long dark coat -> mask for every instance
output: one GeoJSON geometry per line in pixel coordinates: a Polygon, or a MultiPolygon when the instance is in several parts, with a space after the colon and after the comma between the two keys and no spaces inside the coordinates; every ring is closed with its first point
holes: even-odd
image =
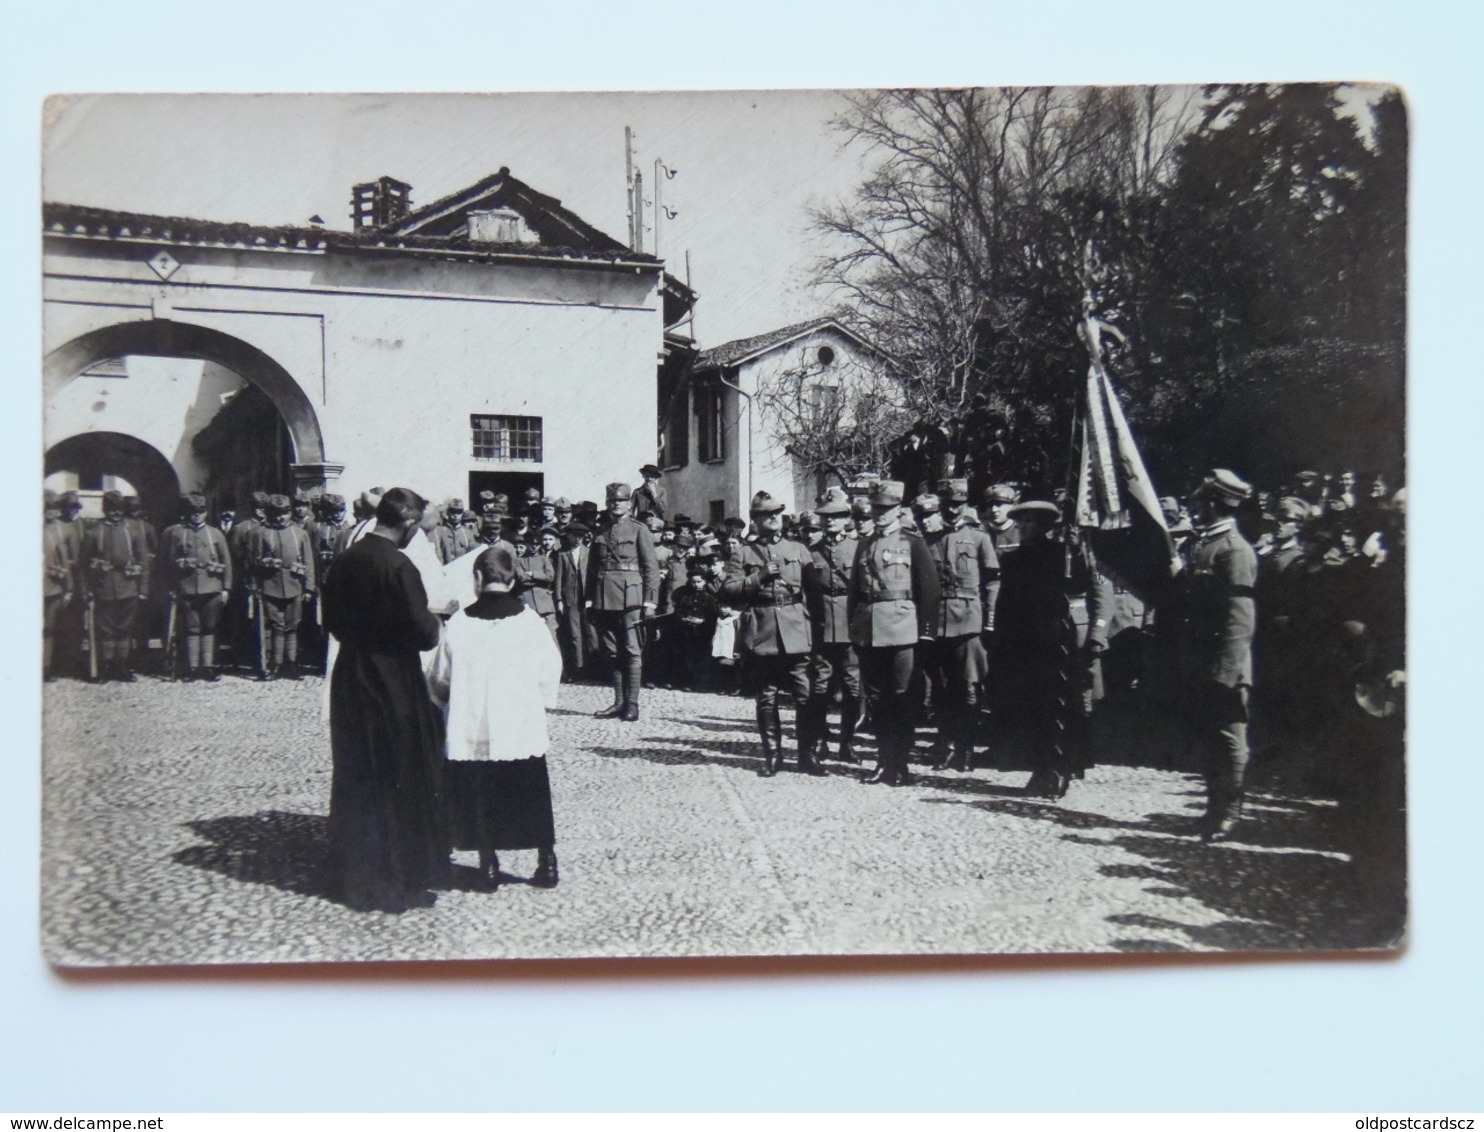
{"type": "Polygon", "coordinates": [[[439,619],[428,610],[426,593],[415,565],[387,539],[371,536],[356,542],[336,561],[323,586],[324,624],[342,645],[331,677],[330,706],[332,769],[329,832],[342,873],[343,895],[351,905],[386,906],[437,882],[446,870],[449,849],[443,795],[444,730],[441,717],[429,695],[419,653],[438,644],[439,619]]]}

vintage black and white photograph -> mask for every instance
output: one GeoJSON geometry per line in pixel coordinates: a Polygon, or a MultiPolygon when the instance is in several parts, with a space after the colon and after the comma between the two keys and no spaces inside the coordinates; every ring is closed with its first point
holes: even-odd
{"type": "Polygon", "coordinates": [[[1331,83],[562,94],[56,94],[44,106],[42,244],[44,449],[41,949],[61,967],[539,958],[1387,951],[1406,944],[1406,353],[1408,113],[1395,86],[1331,83]]]}

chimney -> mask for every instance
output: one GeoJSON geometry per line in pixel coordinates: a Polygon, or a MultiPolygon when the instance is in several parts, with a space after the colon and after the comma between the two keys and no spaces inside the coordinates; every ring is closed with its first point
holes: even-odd
{"type": "Polygon", "coordinates": [[[354,230],[361,231],[380,228],[393,223],[407,215],[411,207],[409,184],[388,176],[383,176],[373,182],[358,184],[353,187],[352,210],[351,216],[354,230]]]}

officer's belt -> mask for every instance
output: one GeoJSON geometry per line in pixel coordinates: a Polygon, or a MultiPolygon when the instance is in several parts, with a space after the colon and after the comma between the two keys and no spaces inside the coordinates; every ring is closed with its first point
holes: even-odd
{"type": "Polygon", "coordinates": [[[640,573],[640,568],[636,565],[620,565],[618,566],[606,566],[600,569],[598,573],[640,573]]]}
{"type": "Polygon", "coordinates": [[[911,589],[882,589],[872,594],[870,598],[871,602],[902,601],[913,601],[913,595],[911,589]]]}
{"type": "Polygon", "coordinates": [[[751,603],[755,606],[788,606],[801,604],[804,600],[801,594],[795,594],[776,597],[772,595],[760,594],[754,597],[751,603]]]}

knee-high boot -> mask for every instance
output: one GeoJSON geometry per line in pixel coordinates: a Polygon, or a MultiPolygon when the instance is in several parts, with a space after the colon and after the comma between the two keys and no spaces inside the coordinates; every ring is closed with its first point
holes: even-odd
{"type": "MultiPolygon", "coordinates": [[[[852,764],[859,764],[859,758],[854,754],[853,741],[856,725],[860,715],[860,702],[858,698],[847,695],[842,697],[838,757],[841,761],[852,764]]],[[[821,705],[821,717],[822,723],[827,720],[827,705],[821,705]]]]}
{"type": "Polygon", "coordinates": [[[756,720],[763,750],[764,762],[757,774],[761,777],[773,777],[777,772],[781,764],[781,725],[776,706],[759,702],[756,706],[756,720]]]}
{"type": "Polygon", "coordinates": [[[623,675],[623,695],[624,703],[621,719],[630,722],[638,720],[642,673],[642,658],[635,656],[625,663],[623,675]]]}
{"type": "Polygon", "coordinates": [[[818,760],[824,742],[823,701],[812,699],[796,706],[796,738],[798,745],[798,763],[800,771],[815,776],[822,776],[827,774],[818,760]]]}
{"type": "Polygon", "coordinates": [[[201,641],[201,653],[203,676],[208,681],[217,682],[220,678],[216,670],[216,652],[217,640],[215,634],[203,634],[201,641]]]}

